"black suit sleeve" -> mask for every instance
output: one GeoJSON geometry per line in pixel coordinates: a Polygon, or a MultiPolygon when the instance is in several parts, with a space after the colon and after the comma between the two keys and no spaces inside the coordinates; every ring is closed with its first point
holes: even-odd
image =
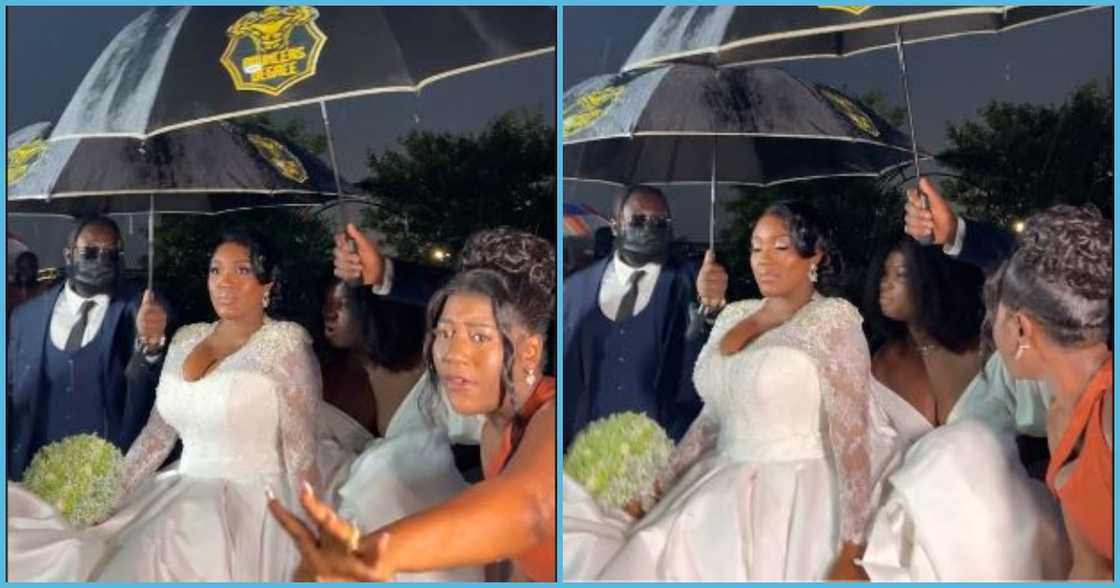
{"type": "Polygon", "coordinates": [[[681,439],[702,408],[702,402],[695,388],[693,380],[693,370],[697,359],[710,334],[711,326],[700,313],[695,290],[696,276],[695,268],[689,265],[677,274],[677,285],[679,312],[683,312],[686,325],[682,350],[682,366],[676,388],[676,398],[670,436],[677,440],[681,439]]]}
{"type": "MultiPolygon", "coordinates": [[[[399,260],[393,259],[394,272],[392,288],[385,298],[396,302],[425,306],[434,294],[448,282],[454,273],[449,270],[442,268],[422,265],[399,260]]],[[[373,295],[368,287],[363,289],[373,295]]]]}
{"type": "Polygon", "coordinates": [[[978,267],[986,273],[992,272],[1005,260],[1010,256],[1015,246],[1015,239],[1012,233],[991,224],[968,220],[961,251],[956,257],[961,261],[978,267]]]}

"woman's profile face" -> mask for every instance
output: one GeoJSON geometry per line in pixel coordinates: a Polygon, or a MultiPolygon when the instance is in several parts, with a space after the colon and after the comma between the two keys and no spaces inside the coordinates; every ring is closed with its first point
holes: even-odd
{"type": "Polygon", "coordinates": [[[753,274],[761,292],[764,297],[780,297],[788,295],[809,284],[809,271],[815,257],[803,258],[796,249],[786,223],[779,217],[767,214],[761,217],[756,224],[751,237],[751,250],[750,261],[753,274]]]}
{"type": "Polygon", "coordinates": [[[329,290],[322,309],[324,324],[324,335],[331,346],[337,349],[351,349],[358,346],[362,340],[359,325],[348,301],[348,294],[346,285],[341,282],[335,282],[329,290]]]}
{"type": "Polygon", "coordinates": [[[503,365],[502,340],[489,297],[476,293],[462,292],[450,295],[445,303],[433,333],[432,354],[439,382],[455,412],[466,415],[488,414],[498,410],[500,402],[500,384],[503,365]]]}
{"type": "Polygon", "coordinates": [[[905,262],[905,257],[901,251],[893,250],[886,258],[883,265],[879,288],[879,302],[882,314],[889,319],[902,322],[910,322],[916,314],[905,262]]]}
{"type": "Polygon", "coordinates": [[[208,290],[213,307],[220,320],[235,320],[259,317],[265,313],[262,303],[266,291],[271,284],[261,284],[254,273],[248,248],[238,243],[228,242],[219,245],[212,257],[209,269],[208,290]]]}

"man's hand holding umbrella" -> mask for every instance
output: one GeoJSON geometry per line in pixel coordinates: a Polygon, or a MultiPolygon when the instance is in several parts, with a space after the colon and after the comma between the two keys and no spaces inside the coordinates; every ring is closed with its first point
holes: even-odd
{"type": "Polygon", "coordinates": [[[163,306],[153,294],[151,290],[145,290],[136,316],[136,332],[146,354],[153,355],[162,351],[166,344],[167,313],[163,306]]]}
{"type": "Polygon", "coordinates": [[[362,285],[379,287],[384,277],[385,260],[375,243],[367,239],[364,234],[352,224],[348,224],[346,228],[346,234],[339,234],[335,236],[334,261],[334,275],[352,286],[362,285]]]}
{"type": "Polygon", "coordinates": [[[956,215],[940,192],[932,182],[923,177],[919,182],[919,187],[906,189],[907,201],[905,207],[905,232],[919,241],[924,237],[932,236],[932,244],[941,245],[955,241],[958,224],[958,220],[956,215]],[[918,190],[927,197],[929,207],[927,211],[918,190]]]}

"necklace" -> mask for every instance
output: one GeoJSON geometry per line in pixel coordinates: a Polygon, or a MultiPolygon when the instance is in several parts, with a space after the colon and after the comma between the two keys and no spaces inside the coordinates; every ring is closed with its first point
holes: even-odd
{"type": "Polygon", "coordinates": [[[931,339],[924,343],[920,342],[918,338],[913,334],[910,336],[915,348],[923,357],[927,357],[932,353],[941,347],[936,342],[931,339]]]}

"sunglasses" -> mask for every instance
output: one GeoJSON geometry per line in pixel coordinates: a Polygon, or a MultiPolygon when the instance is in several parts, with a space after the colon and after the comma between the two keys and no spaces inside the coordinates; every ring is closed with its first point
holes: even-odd
{"type": "Polygon", "coordinates": [[[112,247],[82,246],[80,247],[75,247],[73,251],[78,256],[85,260],[90,261],[100,258],[106,261],[114,262],[120,259],[121,253],[120,248],[112,247]]]}
{"type": "Polygon", "coordinates": [[[635,214],[630,217],[627,223],[630,227],[639,228],[648,227],[661,230],[668,229],[671,225],[672,219],[668,216],[651,215],[639,214],[635,214]]]}

